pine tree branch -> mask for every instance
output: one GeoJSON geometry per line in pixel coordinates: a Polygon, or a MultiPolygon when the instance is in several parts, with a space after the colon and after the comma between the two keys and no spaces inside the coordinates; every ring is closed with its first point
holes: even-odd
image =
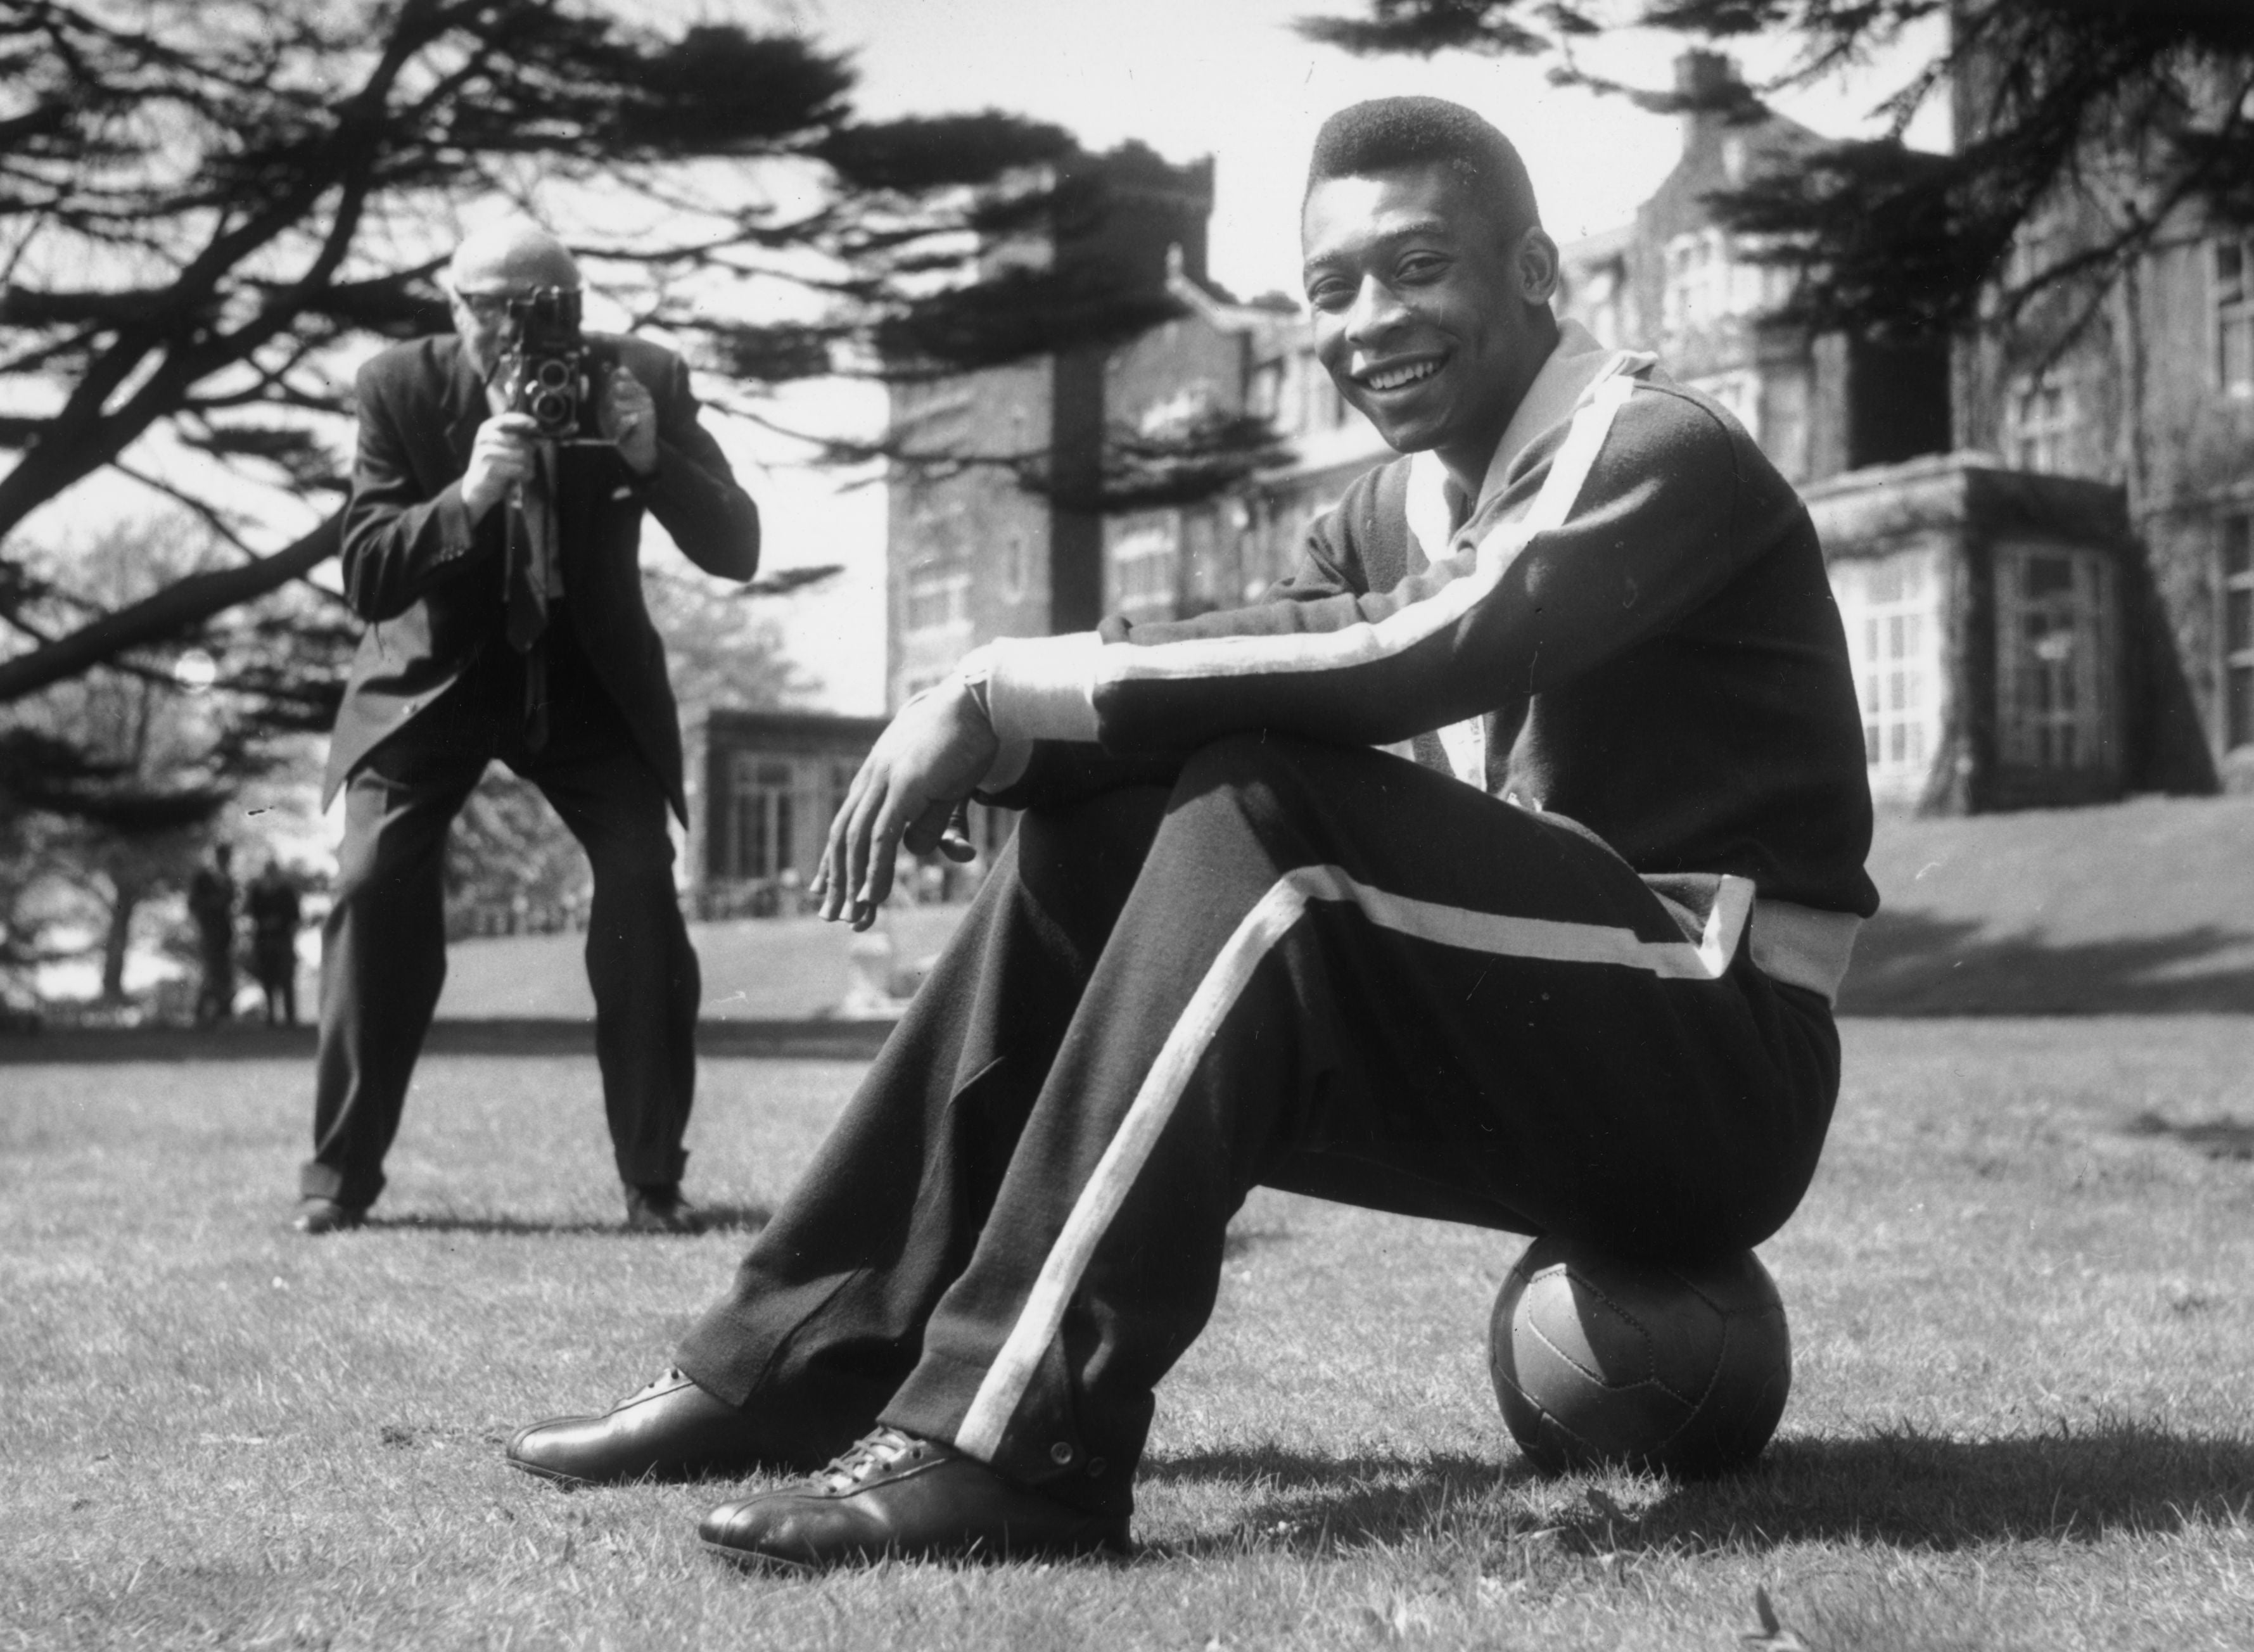
{"type": "Polygon", "coordinates": [[[284,550],[243,566],[188,576],[148,598],[118,610],[48,645],[0,662],[0,703],[13,701],[107,662],[128,649],[168,640],[237,605],[276,590],[337,554],[340,545],[341,511],[284,550]]]}

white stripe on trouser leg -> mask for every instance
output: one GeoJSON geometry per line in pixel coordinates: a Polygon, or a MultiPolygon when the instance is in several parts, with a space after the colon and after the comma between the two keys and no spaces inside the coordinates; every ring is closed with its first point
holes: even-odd
{"type": "Polygon", "coordinates": [[[1626,928],[1510,916],[1421,901],[1369,887],[1334,865],[1314,865],[1287,872],[1250,911],[1222,948],[1172,1031],[1051,1248],[1029,1295],[975,1396],[953,1444],[971,1457],[990,1460],[1102,1236],[1140,1174],[1203,1056],[1261,962],[1298,921],[1311,900],[1351,903],[1382,928],[1452,948],[1499,956],[1631,968],[1667,979],[1714,980],[1726,970],[1750,904],[1752,886],[1743,878],[1723,879],[1730,915],[1710,922],[1701,943],[1645,941],[1626,928]]]}

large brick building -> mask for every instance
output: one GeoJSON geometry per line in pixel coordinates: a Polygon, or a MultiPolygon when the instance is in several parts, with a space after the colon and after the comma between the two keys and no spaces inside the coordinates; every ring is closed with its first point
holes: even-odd
{"type": "MultiPolygon", "coordinates": [[[[2161,234],[2115,281],[2058,291],[2006,327],[1987,327],[1957,351],[1954,398],[1961,442],[2025,472],[2097,480],[2121,490],[2129,529],[2145,550],[2138,567],[2158,625],[2146,642],[2164,668],[2156,690],[2180,701],[2183,719],[2170,738],[2173,784],[2196,784],[2203,760],[2236,788],[2254,788],[2254,239],[2183,204],[2160,214],[2161,234]]],[[[2004,276],[2006,282],[2102,242],[2132,214],[2153,215],[2160,207],[2135,155],[2090,156],[2073,180],[2026,227],[2004,276]]],[[[1957,130],[1977,134],[1981,88],[1959,86],[1957,130]]]]}
{"type": "MultiPolygon", "coordinates": [[[[1907,347],[1805,330],[1774,317],[1787,277],[1716,219],[1708,198],[1774,168],[1793,166],[1821,138],[1782,117],[1747,122],[1686,114],[1680,163],[1627,227],[1564,248],[1562,306],[1606,341],[1655,348],[1671,374],[1729,407],[1808,498],[1822,536],[1861,691],[1872,790],[1882,804],[1955,811],[2091,802],[2138,789],[2207,789],[2218,755],[2254,782],[2254,356],[2253,248],[2185,223],[2087,315],[2070,297],[2014,326],[1907,347]],[[2062,326],[2085,323],[2062,354],[2062,326]]],[[[2040,257],[2087,234],[2135,179],[2134,168],[2094,168],[2086,190],[2038,220],[2018,258],[2040,257]]],[[[1713,94],[1736,73],[1726,57],[1692,51],[1677,61],[1678,90],[1713,94]]]]}
{"type": "MultiPolygon", "coordinates": [[[[1610,344],[1655,349],[1670,372],[1729,408],[1811,500],[1862,694],[1873,794],[1889,806],[1959,811],[2094,801],[2133,790],[2210,788],[2216,766],[2254,785],[2254,245],[2185,222],[2139,266],[2067,352],[2045,354],[2032,332],[1888,346],[1779,320],[1784,276],[1717,219],[1708,198],[1768,168],[1794,165],[1821,138],[1789,121],[1686,115],[1679,164],[1627,227],[1564,248],[1559,307],[1610,344]]],[[[1087,627],[1104,611],[1163,618],[1251,599],[1292,565],[1306,524],[1387,450],[1315,363],[1306,322],[1291,300],[1237,303],[1204,278],[1203,227],[1211,196],[1210,163],[1174,169],[1137,149],[1090,160],[1128,183],[1102,240],[1081,245],[1173,297],[1177,316],[1125,343],[904,390],[894,405],[900,431],[975,447],[1051,439],[1061,470],[1094,464],[1107,430],[1149,434],[1216,412],[1270,417],[1297,458],[1207,502],[1103,517],[1062,510],[991,469],[895,480],[891,492],[891,699],[895,705],[987,637],[1087,627]]],[[[1716,53],[1688,52],[1676,66],[1683,89],[1711,91],[1735,68],[1716,53]]],[[[2030,232],[2040,238],[2076,233],[2064,206],[2030,232]]]]}

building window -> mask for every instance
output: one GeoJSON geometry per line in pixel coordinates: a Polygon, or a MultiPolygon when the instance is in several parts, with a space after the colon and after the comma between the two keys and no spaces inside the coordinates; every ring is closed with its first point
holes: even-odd
{"type": "Polygon", "coordinates": [[[2237,514],[2222,519],[2220,567],[2222,668],[2224,746],[2227,751],[2254,744],[2254,515],[2237,514]]]}
{"type": "Polygon", "coordinates": [[[1284,366],[1281,359],[1272,359],[1260,363],[1252,372],[1247,395],[1247,411],[1253,416],[1276,420],[1282,411],[1284,366]]]}
{"type": "Polygon", "coordinates": [[[1731,318],[1759,316],[1782,306],[1791,297],[1795,278],[1790,267],[1739,256],[1775,244],[1749,237],[1740,244],[1719,228],[1674,236],[1665,248],[1661,318],[1662,332],[1676,333],[1731,318]]]}
{"type": "Polygon", "coordinates": [[[1914,791],[1922,785],[1939,738],[1941,660],[1936,581],[1928,553],[1908,552],[1869,561],[1837,564],[1833,570],[1836,594],[1845,628],[1863,719],[1866,760],[1875,788],[1884,791],[1914,791]]]}
{"type": "Polygon", "coordinates": [[[1761,438],[1761,384],[1759,374],[1751,369],[1740,369],[1689,381],[1689,388],[1707,396],[1727,410],[1758,444],[1761,438]]]}
{"type": "Polygon", "coordinates": [[[2008,290],[2016,293],[2047,274],[2068,251],[2062,220],[2053,213],[2044,209],[2025,220],[2015,234],[2006,260],[2006,284],[2008,290]]]}
{"type": "Polygon", "coordinates": [[[2045,376],[2016,380],[2008,391],[2006,420],[2006,447],[2012,464],[2021,470],[2060,474],[2069,468],[2072,437],[2078,424],[2078,406],[2071,387],[2045,376]]]}
{"type": "Polygon", "coordinates": [[[1743,316],[1761,316],[1783,307],[1793,297],[1796,278],[1793,265],[1767,261],[1760,256],[1776,249],[1783,244],[1777,237],[1746,235],[1725,242],[1729,313],[1743,316]]]}
{"type": "Polygon", "coordinates": [[[2254,396],[2254,242],[2230,238],[2211,242],[2211,266],[2216,382],[2221,392],[2233,396],[2254,396]]]}
{"type": "Polygon", "coordinates": [[[1999,752],[2004,764],[2024,768],[2067,771],[2104,769],[2110,762],[2111,694],[2114,622],[2111,567],[2099,553],[2048,547],[1999,547],[1996,559],[1999,752]]]}
{"type": "Polygon", "coordinates": [[[1023,530],[1013,530],[1005,536],[1002,556],[1002,593],[1006,599],[1014,602],[1025,597],[1031,583],[1031,565],[1027,535],[1023,530]]]}
{"type": "Polygon", "coordinates": [[[725,875],[739,880],[770,879],[794,863],[794,796],[795,772],[792,764],[740,752],[732,760],[725,875]]]}
{"type": "Polygon", "coordinates": [[[1665,250],[1662,308],[1662,330],[1672,333],[1704,324],[1721,314],[1727,280],[1727,259],[1720,232],[1711,230],[1684,234],[1670,240],[1665,250]]]}
{"type": "Polygon", "coordinates": [[[905,631],[910,634],[924,634],[968,626],[970,575],[967,569],[926,562],[909,570],[905,597],[905,631]]]}
{"type": "Polygon", "coordinates": [[[1620,347],[1626,334],[1622,304],[1626,289],[1623,260],[1613,259],[1586,270],[1577,300],[1583,321],[1597,341],[1609,349],[1620,347]]]}
{"type": "Polygon", "coordinates": [[[1112,546],[1111,556],[1117,612],[1131,621],[1174,618],[1179,562],[1177,537],[1171,522],[1138,527],[1121,535],[1112,546]]]}

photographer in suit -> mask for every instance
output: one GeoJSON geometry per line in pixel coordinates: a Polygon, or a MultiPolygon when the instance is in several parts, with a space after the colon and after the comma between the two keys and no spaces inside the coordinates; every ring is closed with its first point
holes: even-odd
{"type": "Polygon", "coordinates": [[[324,801],[346,790],[346,822],[334,903],[325,926],[313,1154],[302,1171],[298,1230],[314,1235],[357,1225],[384,1185],[382,1167],[445,971],[442,869],[447,828],[493,759],[538,786],[588,854],[595,885],[585,952],[608,1122],[631,1228],[693,1231],[696,1214],[679,1192],[693,1084],[699,971],[676,901],[666,808],[685,816],[680,735],[662,645],[643,606],[637,546],[645,510],[705,572],[745,581],[757,570],[759,515],[699,419],[684,364],[668,350],[630,338],[578,334],[579,272],[568,250],[543,231],[516,225],[472,235],[456,249],[448,279],[455,332],[387,348],[358,375],[359,444],[341,555],[346,598],[367,622],[333,732],[324,801]]]}

